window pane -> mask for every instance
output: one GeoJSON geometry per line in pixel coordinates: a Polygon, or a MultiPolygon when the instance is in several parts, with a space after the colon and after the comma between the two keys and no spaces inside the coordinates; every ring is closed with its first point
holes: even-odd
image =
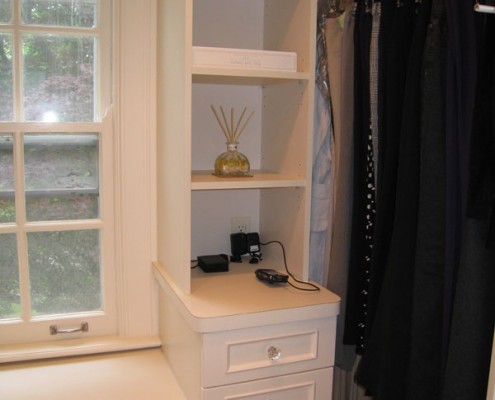
{"type": "Polygon", "coordinates": [[[20,316],[20,295],[16,238],[16,234],[1,234],[0,237],[0,319],[17,318],[20,316]]]}
{"type": "Polygon", "coordinates": [[[81,230],[79,231],[68,231],[28,233],[28,250],[32,308],[33,315],[48,315],[101,310],[102,306],[101,297],[100,257],[99,233],[97,230],[81,230]]]}
{"type": "Polygon", "coordinates": [[[11,0],[0,0],[0,23],[10,23],[11,21],[12,10],[11,5],[11,0]]]}
{"type": "Polygon", "coordinates": [[[13,159],[13,137],[9,134],[0,134],[0,223],[13,222],[15,221],[14,192],[14,182],[13,159]]]}
{"type": "Polygon", "coordinates": [[[23,66],[24,92],[24,117],[25,121],[64,122],[92,122],[94,118],[94,85],[94,63],[95,41],[94,37],[71,37],[40,35],[24,35],[22,47],[24,62],[23,66]]]}
{"type": "Polygon", "coordinates": [[[96,25],[96,13],[97,7],[96,0],[22,0],[22,9],[21,14],[23,23],[28,24],[77,27],[92,27],[96,25]]]}
{"type": "Polygon", "coordinates": [[[98,214],[99,187],[98,156],[98,134],[68,135],[53,134],[49,135],[38,135],[30,134],[24,136],[26,205],[27,219],[31,221],[70,220],[97,218],[98,214]]]}
{"type": "Polygon", "coordinates": [[[0,33],[0,121],[13,121],[13,84],[12,61],[13,52],[12,49],[12,35],[5,33],[0,33]]]}

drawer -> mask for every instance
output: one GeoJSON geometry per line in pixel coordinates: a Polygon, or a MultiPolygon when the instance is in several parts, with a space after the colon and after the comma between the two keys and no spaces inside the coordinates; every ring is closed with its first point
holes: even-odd
{"type": "Polygon", "coordinates": [[[333,366],[334,358],[336,317],[323,319],[301,321],[228,331],[205,334],[203,338],[203,355],[202,359],[203,367],[202,387],[206,388],[306,371],[333,366]]]}
{"type": "Polygon", "coordinates": [[[202,400],[327,400],[332,398],[333,368],[323,368],[325,369],[272,378],[202,390],[202,400]]]}

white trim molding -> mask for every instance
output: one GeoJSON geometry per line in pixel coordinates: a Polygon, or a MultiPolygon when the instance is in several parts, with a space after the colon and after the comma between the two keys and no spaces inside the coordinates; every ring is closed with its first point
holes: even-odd
{"type": "Polygon", "coordinates": [[[156,179],[154,146],[156,135],[156,0],[116,0],[116,60],[115,64],[117,116],[116,122],[117,190],[116,218],[117,224],[117,259],[119,283],[120,334],[124,336],[143,336],[157,334],[156,312],[153,308],[153,283],[151,269],[151,261],[156,258],[156,179]]]}

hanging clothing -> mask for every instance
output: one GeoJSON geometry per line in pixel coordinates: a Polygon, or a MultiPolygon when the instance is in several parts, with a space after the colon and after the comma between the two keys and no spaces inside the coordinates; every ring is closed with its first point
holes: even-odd
{"type": "Polygon", "coordinates": [[[347,292],[344,338],[344,344],[357,345],[357,354],[362,353],[364,342],[364,334],[366,319],[367,296],[368,292],[371,245],[369,221],[369,214],[367,206],[374,204],[374,193],[370,199],[366,182],[374,161],[369,162],[369,157],[372,157],[372,147],[368,146],[371,141],[370,118],[369,69],[369,55],[371,35],[371,25],[372,21],[367,2],[362,1],[357,4],[355,20],[354,43],[354,127],[353,132],[354,146],[353,187],[353,199],[351,243],[347,292]]]}
{"type": "MultiPolygon", "coordinates": [[[[446,155],[447,181],[446,208],[447,212],[446,227],[444,314],[444,332],[450,332],[451,316],[461,250],[462,234],[466,205],[468,178],[468,165],[476,76],[477,41],[475,20],[477,16],[473,9],[473,4],[471,0],[446,1],[448,32],[448,49],[446,101],[446,135],[447,150],[446,155]]],[[[447,353],[448,336],[444,340],[445,346],[443,350],[444,362],[447,353]]]]}
{"type": "Polygon", "coordinates": [[[445,206],[446,190],[445,107],[447,30],[444,0],[433,0],[430,20],[427,31],[423,57],[421,92],[421,109],[420,186],[413,287],[411,352],[407,392],[411,394],[410,398],[425,399],[439,399],[442,389],[443,374],[442,353],[444,333],[442,319],[443,314],[445,254],[445,239],[446,213],[445,206]]]}
{"type": "Polygon", "coordinates": [[[455,288],[445,376],[445,382],[442,400],[485,400],[490,366],[490,353],[495,322],[495,243],[494,239],[495,225],[495,52],[493,41],[495,34],[495,19],[489,15],[477,15],[478,24],[481,28],[482,37],[479,56],[473,127],[471,131],[468,190],[466,195],[467,201],[467,217],[464,221],[464,225],[459,266],[455,288]]]}
{"type": "Polygon", "coordinates": [[[364,354],[357,373],[357,380],[370,391],[372,396],[378,400],[409,399],[407,376],[410,359],[411,327],[412,303],[418,208],[419,178],[420,128],[421,90],[421,73],[423,51],[431,4],[429,0],[424,0],[418,4],[413,1],[407,1],[400,7],[403,18],[413,24],[414,30],[408,59],[405,92],[404,92],[398,164],[395,216],[389,252],[384,274],[384,278],[374,320],[364,354]]]}
{"type": "Polygon", "coordinates": [[[356,358],[354,346],[344,345],[342,340],[343,336],[346,305],[346,295],[350,242],[350,227],[352,215],[352,196],[353,128],[353,109],[354,59],[353,48],[354,24],[355,16],[353,12],[346,12],[343,17],[343,26],[341,26],[341,18],[328,18],[325,26],[332,111],[334,126],[335,158],[335,206],[333,220],[333,232],[329,255],[327,287],[341,297],[341,311],[337,321],[335,366],[351,372],[356,358]]]}
{"type": "Polygon", "coordinates": [[[415,15],[409,11],[409,7],[398,7],[395,0],[383,0],[381,4],[381,14],[378,61],[378,109],[379,153],[378,164],[375,224],[373,239],[373,251],[371,265],[366,335],[367,338],[373,323],[387,262],[394,223],[399,155],[399,148],[401,137],[401,128],[403,120],[403,103],[411,42],[413,35],[415,15]]]}
{"type": "Polygon", "coordinates": [[[332,180],[334,157],[334,148],[333,129],[331,117],[331,104],[328,75],[327,58],[324,28],[324,20],[320,9],[317,30],[317,47],[315,101],[315,112],[314,119],[315,133],[313,141],[313,154],[312,177],[310,236],[309,263],[311,267],[309,274],[310,279],[321,284],[326,283],[327,269],[325,264],[327,247],[327,235],[332,224],[333,213],[332,208],[334,193],[334,184],[332,180]]]}
{"type": "MultiPolygon", "coordinates": [[[[353,78],[352,85],[342,80],[343,89],[329,88],[330,96],[343,101],[332,110],[334,143],[318,139],[317,148],[330,156],[330,177],[335,186],[335,212],[329,209],[331,226],[327,225],[328,287],[343,292],[344,324],[338,323],[337,363],[346,363],[345,352],[352,345],[361,356],[355,378],[376,400],[485,400],[495,317],[495,102],[495,16],[474,14],[472,0],[382,0],[379,6],[368,0],[359,0],[354,21],[353,78]],[[353,88],[353,112],[344,115],[346,88],[353,88]],[[352,174],[352,185],[346,188],[341,177],[352,174]],[[378,59],[373,58],[378,43],[378,59]],[[352,226],[351,232],[344,226],[346,222],[352,226]],[[372,11],[381,10],[379,19],[372,11]],[[348,268],[346,277],[338,276],[348,268]],[[334,146],[329,152],[326,142],[334,146]],[[338,264],[348,260],[344,268],[338,264]]],[[[326,23],[327,50],[342,45],[341,58],[346,60],[342,34],[337,25],[326,23]]],[[[339,69],[336,53],[328,55],[328,69],[339,69]]],[[[324,239],[313,241],[323,247],[324,239]]]]}
{"type": "Polygon", "coordinates": [[[495,248],[495,210],[494,206],[495,194],[495,146],[495,117],[493,112],[495,105],[495,54],[492,40],[495,33],[495,20],[486,15],[480,18],[479,24],[481,31],[480,53],[478,59],[478,70],[477,89],[474,110],[474,118],[471,139],[469,176],[469,183],[467,197],[467,216],[474,219],[487,221],[488,227],[486,242],[486,248],[495,248]]]}
{"type": "Polygon", "coordinates": [[[379,135],[378,112],[378,97],[379,75],[379,41],[380,31],[381,9],[381,2],[372,2],[371,11],[372,19],[370,45],[370,55],[369,59],[370,65],[370,70],[369,74],[370,82],[370,126],[372,133],[373,166],[374,174],[374,186],[377,191],[377,177],[379,153],[379,135]]]}

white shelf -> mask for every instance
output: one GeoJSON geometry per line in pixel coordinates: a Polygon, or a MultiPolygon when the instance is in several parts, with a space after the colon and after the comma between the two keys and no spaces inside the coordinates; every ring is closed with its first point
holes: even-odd
{"type": "Polygon", "coordinates": [[[281,83],[289,81],[306,81],[311,79],[311,74],[304,72],[294,72],[240,68],[198,67],[192,67],[192,77],[193,83],[214,83],[237,84],[265,85],[281,83]]]}
{"type": "Polygon", "coordinates": [[[219,177],[212,174],[212,171],[193,171],[191,182],[191,190],[214,190],[237,189],[253,189],[272,188],[295,187],[305,187],[306,183],[305,179],[299,176],[294,176],[262,171],[252,171],[252,177],[219,177]]]}

